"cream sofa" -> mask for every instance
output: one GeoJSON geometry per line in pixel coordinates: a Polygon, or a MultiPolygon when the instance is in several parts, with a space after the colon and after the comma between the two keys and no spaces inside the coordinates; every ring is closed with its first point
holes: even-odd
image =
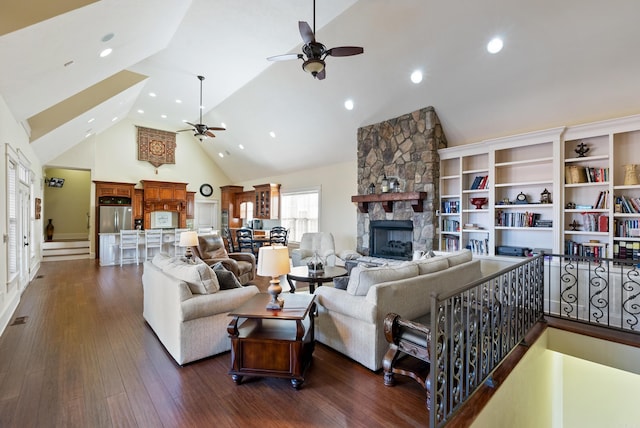
{"type": "Polygon", "coordinates": [[[230,320],[227,314],[244,303],[259,291],[257,287],[252,285],[227,289],[220,289],[220,283],[212,269],[202,261],[195,265],[187,265],[178,258],[170,258],[164,255],[157,255],[153,260],[145,262],[142,279],[144,296],[143,301],[143,316],[171,356],[181,365],[230,350],[230,341],[227,331],[227,326],[230,320]]]}
{"type": "Polygon", "coordinates": [[[468,250],[460,251],[427,259],[377,267],[356,266],[351,271],[346,290],[325,286],[320,287],[315,291],[318,308],[318,316],[316,320],[316,340],[340,352],[374,371],[382,368],[382,360],[388,346],[384,333],[383,319],[387,314],[393,312],[406,319],[415,319],[429,313],[431,293],[438,293],[463,286],[482,277],[480,261],[472,259],[472,253],[468,250]]]}

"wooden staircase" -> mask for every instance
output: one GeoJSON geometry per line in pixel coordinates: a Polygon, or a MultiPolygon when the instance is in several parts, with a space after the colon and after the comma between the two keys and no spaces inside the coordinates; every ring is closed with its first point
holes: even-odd
{"type": "Polygon", "coordinates": [[[65,260],[84,259],[91,258],[90,245],[90,240],[64,240],[62,241],[48,241],[43,243],[42,248],[42,262],[65,260]]]}

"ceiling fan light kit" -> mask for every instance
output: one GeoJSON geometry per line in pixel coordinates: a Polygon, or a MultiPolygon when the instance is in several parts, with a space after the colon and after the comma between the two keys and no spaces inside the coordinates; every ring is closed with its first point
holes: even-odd
{"type": "Polygon", "coordinates": [[[325,45],[316,41],[315,36],[315,0],[313,2],[313,31],[307,22],[303,21],[298,21],[299,31],[303,41],[302,54],[294,54],[292,53],[274,56],[267,58],[270,61],[279,61],[295,59],[303,59],[302,67],[304,71],[308,72],[315,78],[322,81],[326,76],[326,64],[324,60],[328,56],[341,57],[362,54],[365,50],[361,47],[351,46],[335,47],[330,49],[326,49],[325,45]]]}
{"type": "Polygon", "coordinates": [[[215,134],[212,133],[211,130],[223,131],[227,129],[223,127],[209,127],[202,123],[202,105],[203,107],[202,98],[202,83],[205,78],[204,76],[196,76],[200,81],[200,90],[199,119],[200,117],[199,123],[195,124],[189,122],[185,122],[193,127],[188,129],[179,130],[176,132],[193,131],[195,136],[199,141],[203,142],[208,137],[215,138],[215,134]]]}

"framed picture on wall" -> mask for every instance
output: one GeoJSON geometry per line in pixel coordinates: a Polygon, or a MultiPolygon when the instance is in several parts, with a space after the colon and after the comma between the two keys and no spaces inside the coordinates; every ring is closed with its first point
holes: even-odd
{"type": "Polygon", "coordinates": [[[40,219],[41,217],[41,199],[39,198],[35,198],[35,213],[34,215],[35,219],[40,219]]]}

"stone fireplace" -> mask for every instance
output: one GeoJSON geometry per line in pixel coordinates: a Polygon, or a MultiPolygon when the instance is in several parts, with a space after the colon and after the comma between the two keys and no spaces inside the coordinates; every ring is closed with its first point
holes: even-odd
{"type": "MultiPolygon", "coordinates": [[[[410,232],[411,248],[408,254],[400,243],[392,242],[387,251],[392,253],[403,252],[402,259],[410,259],[413,250],[429,251],[435,247],[435,231],[437,224],[435,210],[439,196],[439,162],[438,149],[447,147],[447,142],[439,120],[433,107],[427,107],[420,110],[392,119],[358,129],[357,163],[358,167],[358,195],[367,195],[371,183],[375,185],[376,193],[380,195],[383,176],[398,179],[400,195],[390,204],[371,202],[366,205],[366,212],[359,211],[357,217],[357,251],[362,254],[383,257],[378,250],[372,251],[375,238],[372,234],[371,223],[375,226],[381,221],[398,221],[413,225],[410,232]],[[426,197],[418,202],[423,205],[416,207],[416,200],[403,200],[402,195],[412,192],[426,192],[426,197]]],[[[393,234],[387,236],[389,241],[395,241],[393,234]]]]}

